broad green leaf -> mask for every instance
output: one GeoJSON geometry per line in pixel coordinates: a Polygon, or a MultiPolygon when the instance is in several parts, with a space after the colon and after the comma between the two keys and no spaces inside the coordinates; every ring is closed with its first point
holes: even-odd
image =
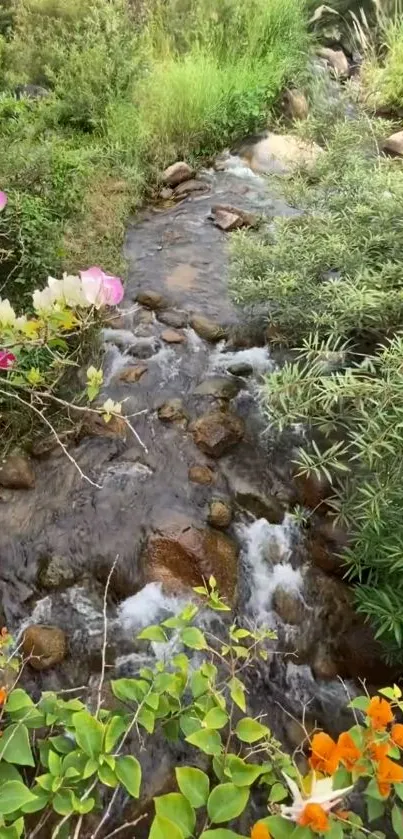
{"type": "Polygon", "coordinates": [[[243,787],[251,786],[261,774],[262,770],[261,766],[246,763],[244,760],[234,755],[228,755],[226,760],[225,769],[225,775],[227,775],[236,786],[243,787]]]}
{"type": "Polygon", "coordinates": [[[368,820],[370,822],[382,816],[384,812],[385,808],[385,804],[381,801],[369,796],[366,798],[367,804],[368,820]]]}
{"type": "Polygon", "coordinates": [[[147,705],[155,711],[157,711],[157,710],[159,706],[159,702],[160,698],[158,694],[154,692],[150,692],[145,698],[144,701],[146,705],[147,705]]]}
{"type": "Polygon", "coordinates": [[[70,739],[61,735],[50,737],[49,741],[53,746],[56,751],[62,754],[68,754],[75,748],[74,742],[70,739]]]}
{"type": "Polygon", "coordinates": [[[343,839],[344,833],[342,824],[339,820],[333,819],[330,824],[330,829],[326,832],[327,839],[343,839]]]}
{"type": "Polygon", "coordinates": [[[366,711],[368,708],[370,701],[371,700],[367,697],[362,696],[354,698],[349,704],[348,707],[359,710],[366,711]]]}
{"type": "Polygon", "coordinates": [[[104,750],[108,753],[112,751],[115,745],[127,728],[127,720],[121,716],[113,716],[106,725],[104,744],[104,750]]]}
{"type": "Polygon", "coordinates": [[[180,720],[180,727],[185,736],[189,736],[198,731],[202,728],[201,721],[195,714],[194,712],[189,712],[181,715],[180,720]]]}
{"type": "Polygon", "coordinates": [[[179,767],[175,769],[177,782],[181,792],[188,800],[193,807],[197,808],[206,804],[209,794],[209,778],[204,772],[196,768],[190,767],[179,767]]]}
{"type": "MultiPolygon", "coordinates": [[[[89,758],[82,773],[82,779],[85,780],[89,778],[93,775],[98,771],[99,763],[99,759],[89,758]]],[[[72,776],[71,773],[77,772],[73,767],[69,767],[66,771],[66,776],[68,774],[69,777],[74,777],[74,773],[72,776]]]]}
{"type": "Polygon", "coordinates": [[[181,631],[180,636],[183,643],[188,647],[192,649],[198,650],[202,650],[207,649],[207,643],[205,638],[202,632],[198,628],[194,627],[186,627],[181,631]]]}
{"type": "Polygon", "coordinates": [[[12,823],[12,824],[0,826],[0,839],[20,839],[21,834],[24,830],[24,819],[20,818],[12,823]]]}
{"type": "Polygon", "coordinates": [[[50,773],[46,773],[36,777],[36,781],[39,786],[43,789],[48,792],[52,792],[52,786],[54,778],[50,773]]]}
{"type": "Polygon", "coordinates": [[[56,752],[49,748],[48,757],[48,765],[50,773],[55,776],[59,776],[61,773],[61,758],[56,752]]]}
{"type": "Polygon", "coordinates": [[[144,629],[137,637],[140,640],[148,640],[154,642],[165,642],[169,639],[161,626],[156,625],[154,626],[150,626],[144,629]]]}
{"type": "MultiPolygon", "coordinates": [[[[397,783],[395,784],[394,785],[394,790],[396,794],[401,801],[403,801],[403,783],[397,783]]],[[[0,768],[1,770],[1,766],[0,764],[0,768]]]]}
{"type": "Polygon", "coordinates": [[[196,816],[193,808],[186,797],[180,793],[171,793],[169,794],[154,798],[156,815],[173,821],[180,829],[184,839],[187,839],[193,832],[196,822],[196,816]]]}
{"type": "Polygon", "coordinates": [[[92,797],[85,798],[87,799],[77,801],[75,808],[78,813],[83,815],[87,814],[93,810],[95,806],[95,799],[92,797]]]}
{"type": "Polygon", "coordinates": [[[220,708],[216,707],[210,710],[206,715],[201,725],[205,728],[216,729],[221,729],[227,724],[228,720],[228,714],[220,708]]]}
{"type": "Polygon", "coordinates": [[[283,801],[288,795],[288,791],[283,785],[279,783],[275,783],[271,789],[269,797],[269,801],[275,803],[283,801]]]}
{"type": "Polygon", "coordinates": [[[102,751],[104,732],[104,727],[100,721],[96,719],[87,711],[81,711],[74,714],[72,719],[75,730],[75,735],[77,743],[80,747],[89,757],[94,758],[98,756],[102,751]]]}
{"type": "Polygon", "coordinates": [[[191,676],[190,682],[192,694],[195,699],[206,693],[209,688],[209,679],[199,671],[195,671],[191,676]]]}
{"type": "Polygon", "coordinates": [[[11,780],[15,780],[23,782],[22,777],[18,770],[12,764],[0,763],[0,786],[6,782],[11,780]]]}
{"type": "Polygon", "coordinates": [[[275,815],[259,820],[268,827],[270,833],[273,839],[290,839],[295,829],[295,823],[291,822],[283,817],[275,815]]]}
{"type": "Polygon", "coordinates": [[[0,786],[0,814],[3,816],[8,815],[22,808],[27,804],[34,799],[34,797],[28,788],[22,783],[19,781],[14,780],[6,782],[0,786]]]}
{"type": "Polygon", "coordinates": [[[17,688],[17,689],[12,690],[7,699],[6,707],[6,711],[11,714],[22,709],[27,709],[35,705],[32,700],[25,690],[17,688]]]}
{"type": "Polygon", "coordinates": [[[239,740],[248,743],[253,743],[269,735],[270,735],[270,730],[259,722],[258,721],[248,717],[243,717],[238,723],[236,727],[235,732],[239,740]]]}
{"type": "Polygon", "coordinates": [[[214,788],[210,794],[207,804],[207,809],[210,820],[214,823],[219,823],[226,822],[238,817],[244,810],[247,805],[249,798],[249,789],[235,786],[233,783],[224,783],[214,788]]]}
{"type": "Polygon", "coordinates": [[[171,719],[166,721],[163,725],[163,730],[164,734],[168,741],[174,742],[179,739],[180,730],[179,721],[175,719],[171,719]]]}
{"type": "Polygon", "coordinates": [[[153,733],[155,724],[155,715],[152,711],[148,709],[143,707],[140,711],[137,718],[138,719],[138,723],[144,727],[149,734],[153,733]]]}
{"type": "Polygon", "coordinates": [[[111,681],[112,692],[119,700],[137,702],[139,699],[139,695],[135,680],[133,679],[122,678],[120,679],[111,681]]]}
{"type": "Polygon", "coordinates": [[[118,780],[115,773],[111,768],[105,763],[100,765],[98,769],[98,777],[101,782],[107,786],[114,788],[118,785],[118,780]]]}
{"type": "Polygon", "coordinates": [[[125,788],[133,798],[138,798],[140,791],[142,772],[139,761],[135,757],[128,755],[123,755],[116,758],[115,769],[116,775],[125,788]]]}
{"type": "Polygon", "coordinates": [[[216,730],[208,729],[201,729],[186,737],[186,741],[200,749],[207,754],[212,755],[217,755],[221,753],[222,747],[221,737],[216,730]]]}
{"type": "Polygon", "coordinates": [[[218,828],[214,829],[205,831],[201,834],[200,839],[247,839],[247,838],[226,828],[218,828]]]}
{"type": "Polygon", "coordinates": [[[164,817],[157,815],[154,819],[151,828],[148,839],[184,839],[184,835],[176,823],[164,817]]]}
{"type": "Polygon", "coordinates": [[[245,688],[241,681],[237,677],[233,677],[229,682],[230,696],[234,703],[244,712],[246,711],[245,688]]]}
{"type": "Polygon", "coordinates": [[[49,793],[42,789],[39,785],[35,785],[31,790],[33,796],[33,800],[24,805],[21,809],[23,813],[27,814],[37,812],[43,809],[47,806],[50,797],[49,793]]]}
{"type": "Polygon", "coordinates": [[[34,766],[34,761],[29,741],[28,730],[24,724],[18,723],[9,726],[3,731],[3,735],[1,739],[0,750],[3,759],[10,763],[27,766],[34,766]]]}
{"type": "Polygon", "coordinates": [[[310,828],[302,826],[296,826],[292,834],[292,839],[316,839],[316,836],[310,828]]]}
{"type": "Polygon", "coordinates": [[[64,816],[68,815],[74,812],[74,803],[73,794],[71,790],[66,789],[58,792],[55,796],[53,800],[53,808],[59,815],[64,816]]]}
{"type": "Polygon", "coordinates": [[[395,804],[392,809],[392,825],[395,832],[399,839],[403,839],[403,813],[401,809],[395,804]]]}

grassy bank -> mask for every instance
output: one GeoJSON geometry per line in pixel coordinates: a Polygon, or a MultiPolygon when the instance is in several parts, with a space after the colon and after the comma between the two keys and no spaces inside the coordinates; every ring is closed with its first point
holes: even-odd
{"type": "Polygon", "coordinates": [[[22,304],[33,288],[49,274],[97,262],[109,271],[123,270],[120,264],[124,221],[156,181],[160,169],[178,157],[196,158],[210,155],[235,137],[262,126],[285,81],[296,76],[303,64],[306,47],[305,24],[302,0],[224,0],[156,0],[143,6],[122,0],[107,3],[103,0],[11,0],[0,19],[0,59],[2,71],[2,91],[0,95],[0,185],[9,195],[9,206],[0,221],[0,269],[2,292],[22,304]],[[14,98],[15,85],[28,83],[45,87],[50,94],[37,100],[14,98]]]}

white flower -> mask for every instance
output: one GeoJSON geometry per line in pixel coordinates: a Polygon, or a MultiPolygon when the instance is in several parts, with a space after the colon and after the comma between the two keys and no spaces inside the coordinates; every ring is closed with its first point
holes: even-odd
{"type": "Polygon", "coordinates": [[[107,414],[121,414],[122,407],[120,402],[114,402],[111,398],[108,398],[103,405],[102,408],[107,414]]]}
{"type": "Polygon", "coordinates": [[[18,330],[23,331],[27,323],[27,317],[24,315],[17,317],[15,321],[15,328],[18,330]]]}
{"type": "Polygon", "coordinates": [[[67,305],[74,307],[79,306],[84,307],[88,307],[89,303],[84,293],[81,278],[75,275],[68,275],[64,272],[62,282],[64,299],[67,305]]]}
{"type": "Polygon", "coordinates": [[[0,326],[7,327],[14,326],[16,319],[16,315],[8,299],[0,300],[0,326]]]}
{"type": "Polygon", "coordinates": [[[54,300],[53,295],[51,290],[49,286],[41,291],[36,289],[33,294],[33,305],[36,312],[41,313],[46,313],[52,310],[54,306],[54,300]]]}
{"type": "Polygon", "coordinates": [[[303,796],[296,782],[283,772],[284,777],[293,797],[293,801],[291,805],[281,805],[281,812],[284,817],[298,824],[301,815],[308,804],[319,804],[326,813],[339,804],[344,797],[353,789],[353,785],[342,789],[333,790],[333,778],[330,777],[317,780],[314,773],[310,796],[303,796]]]}

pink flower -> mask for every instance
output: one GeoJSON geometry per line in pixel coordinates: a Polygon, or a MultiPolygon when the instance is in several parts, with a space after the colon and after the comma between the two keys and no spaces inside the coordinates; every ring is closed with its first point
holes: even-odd
{"type": "Polygon", "coordinates": [[[0,211],[2,211],[4,209],[8,202],[8,198],[5,192],[0,191],[0,211]]]}
{"type": "Polygon", "coordinates": [[[98,267],[94,266],[86,270],[80,272],[82,283],[83,292],[88,302],[98,308],[105,305],[113,306],[119,304],[123,298],[124,292],[122,281],[117,277],[112,276],[105,273],[98,267]]]}
{"type": "Polygon", "coordinates": [[[6,370],[12,367],[16,360],[16,358],[14,354],[5,350],[0,350],[0,370],[6,370]]]}

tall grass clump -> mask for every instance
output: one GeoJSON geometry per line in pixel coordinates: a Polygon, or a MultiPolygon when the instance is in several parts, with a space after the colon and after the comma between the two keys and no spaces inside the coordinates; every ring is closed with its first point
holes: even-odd
{"type": "Polygon", "coordinates": [[[233,247],[233,290],[238,303],[266,303],[269,334],[289,347],[289,357],[281,369],[269,375],[262,389],[262,403],[269,423],[281,430],[297,422],[306,428],[306,440],[297,457],[299,472],[326,477],[334,487],[334,514],[349,526],[353,540],[345,555],[346,573],[354,584],[358,609],[371,621],[391,656],[403,660],[403,525],[402,521],[403,431],[402,373],[403,367],[403,172],[396,162],[378,156],[376,134],[385,128],[360,116],[355,123],[345,119],[328,125],[328,146],[308,180],[302,173],[293,184],[288,197],[303,208],[299,216],[276,221],[274,232],[261,237],[236,235],[233,247]]]}
{"type": "Polygon", "coordinates": [[[403,112],[403,17],[400,15],[393,19],[386,21],[382,29],[382,43],[379,55],[373,51],[369,52],[364,63],[362,74],[362,81],[367,104],[375,108],[381,108],[399,112],[403,112]]]}

